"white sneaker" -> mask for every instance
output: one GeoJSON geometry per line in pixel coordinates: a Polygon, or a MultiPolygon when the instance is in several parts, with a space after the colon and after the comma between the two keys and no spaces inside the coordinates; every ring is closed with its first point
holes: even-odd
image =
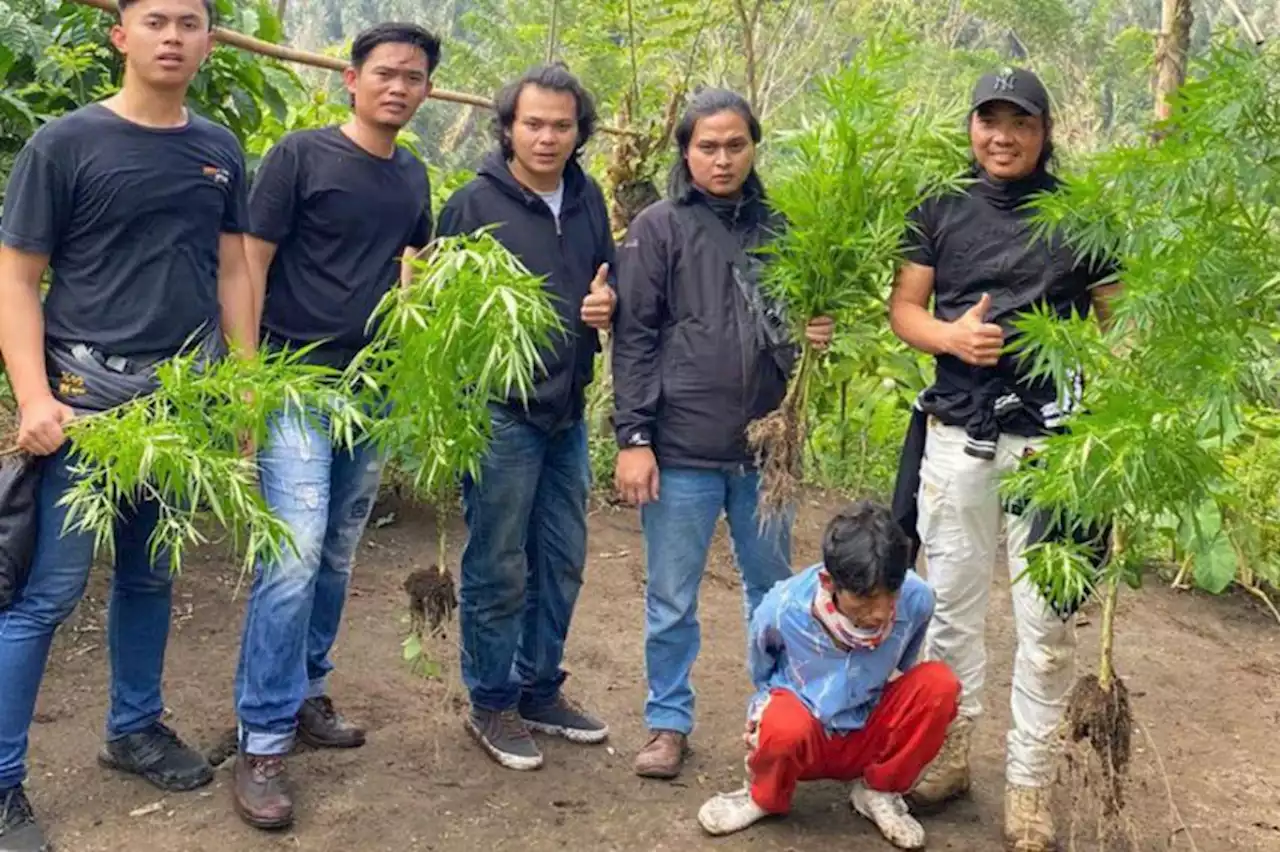
{"type": "Polygon", "coordinates": [[[855,811],[875,824],[885,838],[900,849],[922,849],[925,845],[925,833],[923,827],[910,814],[902,795],[871,790],[860,780],[854,783],[850,797],[851,804],[855,811]]]}
{"type": "Polygon", "coordinates": [[[703,805],[698,814],[699,823],[707,833],[716,836],[731,834],[746,829],[769,814],[752,799],[748,788],[744,787],[736,791],[718,794],[703,805]]]}

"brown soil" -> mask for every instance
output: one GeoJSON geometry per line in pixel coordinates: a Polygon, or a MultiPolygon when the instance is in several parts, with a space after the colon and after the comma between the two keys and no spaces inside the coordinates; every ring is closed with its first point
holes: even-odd
{"type": "MultiPolygon", "coordinates": [[[[677,783],[645,781],[630,774],[631,758],[643,739],[642,552],[635,513],[604,508],[592,515],[588,577],[568,649],[571,693],[599,711],[614,728],[610,745],[591,748],[546,741],[547,766],[539,773],[519,774],[496,767],[466,736],[459,721],[466,701],[457,682],[456,637],[439,641],[444,677],[429,681],[407,671],[400,644],[409,627],[404,578],[434,561],[430,517],[399,506],[397,523],[371,530],[361,550],[332,686],[340,709],[369,729],[368,746],[348,752],[302,752],[289,764],[298,789],[299,823],[289,832],[271,835],[244,827],[231,811],[225,766],[212,786],[196,793],[164,796],[140,780],[113,776],[94,765],[106,700],[103,622],[107,571],[96,571],[85,603],[58,636],[32,734],[31,792],[60,851],[332,850],[336,852],[522,850],[889,849],[870,826],[851,812],[841,785],[819,782],[801,788],[792,815],[719,842],[704,838],[694,819],[698,807],[711,793],[738,785],[742,770],[741,725],[748,685],[744,669],[740,590],[722,536],[718,540],[702,595],[703,650],[696,674],[699,724],[688,769],[677,783]]],[[[1198,850],[1276,852],[1280,840],[1280,627],[1241,597],[1221,600],[1155,588],[1121,597],[1116,663],[1129,684],[1135,726],[1126,805],[1142,850],[1192,849],[1186,831],[1174,829],[1165,777],[1198,850]]],[[[166,685],[172,725],[202,747],[211,748],[231,721],[232,682],[246,586],[216,548],[193,556],[177,589],[166,685]]],[[[988,716],[975,736],[973,796],[924,821],[934,850],[998,851],[1013,633],[1007,595],[998,589],[989,622],[988,716]]],[[[815,558],[820,528],[832,504],[814,499],[800,513],[796,538],[797,562],[815,558]]],[[[1082,648],[1096,648],[1097,618],[1080,629],[1082,648]]]]}

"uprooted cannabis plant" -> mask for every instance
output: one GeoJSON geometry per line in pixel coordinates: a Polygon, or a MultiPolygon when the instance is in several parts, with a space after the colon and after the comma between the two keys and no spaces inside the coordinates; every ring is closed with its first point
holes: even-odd
{"type": "MultiPolygon", "coordinates": [[[[796,340],[803,341],[808,320],[824,315],[838,320],[840,335],[857,334],[857,326],[884,322],[884,307],[901,253],[903,230],[909,212],[926,197],[961,187],[967,150],[960,102],[924,100],[902,82],[909,77],[912,52],[904,42],[884,39],[861,44],[847,68],[821,82],[822,115],[798,131],[781,136],[779,174],[770,182],[770,202],[787,219],[786,231],[765,250],[770,257],[762,286],[786,305],[796,340]]],[[[785,397],[779,408],[748,426],[748,440],[762,468],[761,519],[777,514],[792,501],[802,474],[807,405],[820,354],[805,341],[785,397]]]]}
{"type": "MultiPolygon", "coordinates": [[[[1113,814],[1123,806],[1122,783],[1128,763],[1131,716],[1124,683],[1116,674],[1113,658],[1117,598],[1122,582],[1138,586],[1167,517],[1203,531],[1203,506],[1235,491],[1227,460],[1242,442],[1254,441],[1246,410],[1274,407],[1280,295],[1274,260],[1280,255],[1280,212],[1275,194],[1280,184],[1280,49],[1275,44],[1260,52],[1219,43],[1178,97],[1159,144],[1122,148],[1100,156],[1064,190],[1039,202],[1042,227],[1063,229],[1084,252],[1120,260],[1124,293],[1114,305],[1113,323],[1103,332],[1091,321],[1034,315],[1022,322],[1022,354],[1037,375],[1053,377],[1064,388],[1075,369],[1085,373],[1082,410],[1070,420],[1068,433],[1050,437],[1034,463],[1016,472],[1006,485],[1011,495],[1077,529],[1113,525],[1110,560],[1098,571],[1080,546],[1046,541],[1030,550],[1028,575],[1053,602],[1066,605],[1083,592],[1099,591],[1104,599],[1099,671],[1078,683],[1069,714],[1075,740],[1087,740],[1101,765],[1103,806],[1113,814]]],[[[1275,454],[1259,454],[1259,463],[1275,464],[1275,454]]]]}
{"type": "Polygon", "coordinates": [[[488,403],[528,389],[540,364],[539,351],[559,322],[541,283],[487,232],[440,241],[407,287],[390,290],[377,309],[374,338],[344,372],[304,363],[305,350],[289,354],[261,353],[254,359],[230,358],[198,370],[195,355],[175,357],[157,367],[158,391],[115,408],[75,419],[66,426],[76,483],[62,499],[68,510],[67,528],[94,536],[99,551],[112,551],[119,507],[145,499],[157,504],[161,518],[150,541],[152,555],[168,551],[173,571],[180,571],[186,547],[206,541],[206,518],[230,532],[246,568],[258,560],[273,561],[292,544],[287,528],[269,511],[257,487],[257,464],[242,451],[246,437],[262,446],[274,416],[292,411],[324,415],[335,447],[371,441],[407,472],[417,494],[439,500],[462,474],[475,473],[489,436],[488,403]]]}

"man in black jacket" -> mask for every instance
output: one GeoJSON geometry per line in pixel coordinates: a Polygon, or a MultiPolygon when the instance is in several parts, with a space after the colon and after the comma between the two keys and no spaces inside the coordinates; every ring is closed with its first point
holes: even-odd
{"type": "MultiPolygon", "coordinates": [[[[689,678],[700,644],[696,597],[717,519],[726,513],[743,582],[748,619],[773,584],[790,576],[790,520],[758,524],[759,475],[745,435],[747,424],[776,408],[783,398],[795,355],[781,305],[768,298],[759,288],[760,257],[754,250],[770,240],[784,224],[765,202],[764,189],[754,169],[754,152],[762,131],[747,102],[734,93],[710,89],[693,100],[675,133],[680,153],[673,170],[667,199],[646,209],[633,222],[620,254],[619,311],[613,351],[619,490],[624,499],[642,508],[647,567],[646,610],[646,663],[649,691],[645,714],[651,737],[636,759],[636,772],[644,777],[673,779],[680,771],[694,719],[694,697],[689,678]]],[[[832,335],[831,320],[819,317],[808,324],[807,337],[816,346],[826,346],[832,335]]]]}
{"type": "Polygon", "coordinates": [[[527,403],[514,398],[492,408],[492,440],[478,479],[466,478],[463,492],[468,538],[462,558],[460,596],[463,677],[473,706],[465,727],[499,764],[517,770],[539,769],[543,760],[529,729],[588,744],[606,740],[608,727],[569,701],[560,690],[567,674],[561,669],[565,640],[582,581],[586,554],[586,507],[590,476],[583,400],[599,347],[598,332],[610,327],[616,296],[606,280],[615,255],[603,193],[576,161],[594,129],[595,111],[591,96],[561,64],[532,70],[497,95],[495,127],[500,148],[486,159],[477,177],[452,196],[441,211],[438,234],[446,237],[497,224],[494,236],[535,274],[544,277],[565,329],[542,355],[545,369],[527,403]]]}

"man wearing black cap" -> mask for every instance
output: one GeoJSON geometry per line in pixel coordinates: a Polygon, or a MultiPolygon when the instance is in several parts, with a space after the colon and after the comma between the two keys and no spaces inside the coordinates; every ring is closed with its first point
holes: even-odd
{"type": "Polygon", "coordinates": [[[1017,635],[1012,704],[1013,728],[1008,734],[1005,836],[1009,850],[1039,852],[1056,848],[1048,794],[1053,775],[1053,735],[1062,718],[1073,677],[1075,642],[1070,620],[1050,608],[1034,585],[1018,579],[1026,567],[1024,553],[1035,537],[1030,519],[1001,506],[997,480],[1037,450],[1045,435],[1061,426],[1079,390],[1029,378],[1006,349],[1019,315],[1045,305],[1062,317],[1103,309],[1115,267],[1086,262],[1060,241],[1035,238],[1026,205],[1033,195],[1059,187],[1047,167],[1053,155],[1050,101],[1043,84],[1029,70],[1007,69],[983,77],[975,88],[969,121],[974,183],[963,192],[926,202],[912,214],[906,262],[899,272],[890,305],[892,328],[906,343],[937,357],[937,381],[917,399],[915,454],[904,450],[897,504],[906,500],[913,516],[938,601],[926,643],[926,656],[948,663],[962,682],[961,708],[944,748],[916,786],[911,799],[917,808],[941,804],[969,788],[968,749],[973,724],[980,715],[985,666],[984,625],[1002,518],[1007,523],[1007,549],[1017,635]]]}

